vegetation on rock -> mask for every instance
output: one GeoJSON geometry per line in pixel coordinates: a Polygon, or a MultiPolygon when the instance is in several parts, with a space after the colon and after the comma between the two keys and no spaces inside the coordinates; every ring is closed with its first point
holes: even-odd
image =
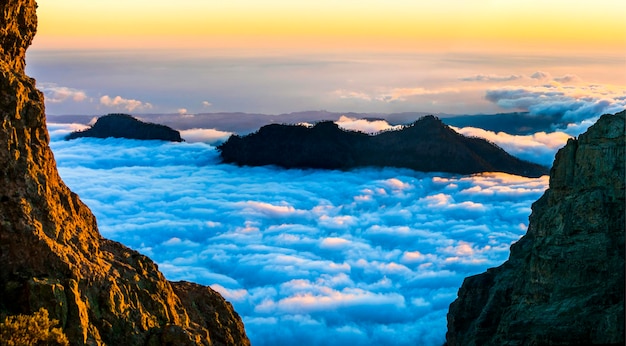
{"type": "Polygon", "coordinates": [[[400,130],[383,132],[373,136],[358,132],[342,130],[337,124],[329,121],[321,122],[312,127],[273,124],[262,127],[258,132],[242,137],[234,135],[218,147],[223,162],[254,166],[265,165],[276,165],[289,168],[349,169],[359,167],[397,167],[429,172],[446,172],[462,174],[470,174],[484,172],[502,172],[531,177],[537,177],[548,173],[547,167],[520,160],[510,155],[496,145],[479,138],[469,138],[457,133],[433,116],[427,116],[400,130]]]}
{"type": "Polygon", "coordinates": [[[32,315],[21,315],[7,316],[4,321],[0,324],[0,344],[7,346],[41,345],[60,346],[68,346],[69,342],[66,336],[60,328],[58,328],[59,320],[50,319],[47,309],[41,308],[32,315]]]}
{"type": "Polygon", "coordinates": [[[108,114],[97,119],[96,123],[86,130],[73,132],[66,136],[66,140],[68,140],[85,137],[104,138],[114,137],[115,138],[123,138],[143,140],[161,140],[166,141],[181,142],[182,140],[179,132],[167,126],[158,124],[144,122],[126,114],[108,114]]]}

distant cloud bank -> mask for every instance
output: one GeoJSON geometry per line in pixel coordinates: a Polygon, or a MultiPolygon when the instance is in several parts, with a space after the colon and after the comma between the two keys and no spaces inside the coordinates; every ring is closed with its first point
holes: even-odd
{"type": "Polygon", "coordinates": [[[321,109],[337,112],[384,113],[421,112],[453,114],[487,114],[511,111],[550,112],[571,123],[598,116],[598,112],[611,110],[624,105],[624,79],[612,72],[623,68],[623,58],[593,54],[588,56],[532,55],[521,57],[517,55],[464,53],[382,54],[373,52],[360,54],[262,56],[231,56],[213,55],[209,52],[195,52],[189,55],[163,51],[156,60],[153,52],[117,51],[99,55],[77,51],[52,52],[44,50],[30,50],[28,66],[46,94],[48,113],[56,115],[81,114],[100,115],[109,111],[127,111],[137,113],[174,114],[185,108],[188,115],[206,112],[240,112],[274,114],[321,109]],[[523,90],[534,95],[510,95],[510,90],[523,90]],[[539,109],[537,103],[548,104],[549,109],[539,109]],[[524,100],[538,96],[532,105],[524,100]],[[561,90],[565,95],[553,94],[554,89],[561,90]]]}

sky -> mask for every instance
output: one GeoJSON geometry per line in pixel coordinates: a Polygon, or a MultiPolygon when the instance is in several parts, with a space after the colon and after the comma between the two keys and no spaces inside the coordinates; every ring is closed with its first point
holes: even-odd
{"type": "MultiPolygon", "coordinates": [[[[500,264],[508,258],[509,246],[526,232],[531,203],[538,199],[547,187],[547,176],[533,179],[497,173],[469,176],[417,172],[404,169],[362,169],[349,171],[281,169],[273,167],[239,167],[220,163],[215,147],[201,141],[171,142],[84,138],[65,142],[62,137],[81,126],[68,124],[50,124],[51,144],[61,177],[96,215],[100,232],[104,237],[118,241],[152,258],[169,280],[187,280],[211,286],[231,302],[242,318],[253,345],[442,345],[445,339],[447,310],[464,278],[500,264]]],[[[362,125],[345,118],[341,123],[348,128],[362,125]]]]}
{"type": "Polygon", "coordinates": [[[525,95],[540,97],[542,103],[553,100],[562,106],[552,112],[582,109],[591,117],[623,107],[626,87],[626,28],[622,16],[626,9],[624,1],[474,1],[448,0],[435,2],[394,0],[390,1],[244,1],[212,2],[195,0],[167,1],[111,1],[41,0],[39,4],[39,31],[27,56],[27,72],[38,80],[38,85],[46,93],[48,114],[81,114],[100,115],[112,112],[189,114],[219,112],[248,112],[274,114],[308,110],[326,110],[338,112],[422,112],[464,114],[533,111],[533,104],[525,95]]]}
{"type": "MultiPolygon", "coordinates": [[[[426,112],[442,115],[517,112],[556,119],[561,126],[521,136],[474,127],[456,128],[462,134],[486,138],[520,157],[549,166],[557,149],[592,124],[602,114],[626,109],[626,3],[622,1],[524,1],[512,0],[372,1],[253,1],[39,0],[39,31],[27,55],[27,72],[45,94],[47,114],[96,116],[114,112],[130,113],[148,121],[158,113],[189,119],[201,113],[238,112],[277,114],[312,110],[373,113],[426,112]]],[[[501,264],[508,256],[509,245],[525,233],[531,204],[547,189],[547,177],[531,179],[499,174],[458,176],[393,169],[365,169],[347,172],[240,167],[220,164],[213,144],[232,134],[205,121],[197,127],[182,131],[184,143],[140,142],[120,139],[63,141],[62,136],[85,125],[49,123],[53,149],[62,179],[95,212],[101,233],[152,257],[169,280],[185,279],[212,286],[234,304],[254,345],[287,344],[326,345],[330,339],[339,344],[366,345],[442,345],[445,335],[447,309],[464,277],[501,264]]],[[[393,127],[384,120],[366,121],[347,116],[335,119],[343,127],[372,132],[393,127]]]]}

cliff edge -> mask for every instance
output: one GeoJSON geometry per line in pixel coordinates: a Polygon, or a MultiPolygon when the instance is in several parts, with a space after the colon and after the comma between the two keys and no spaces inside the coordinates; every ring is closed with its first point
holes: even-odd
{"type": "Polygon", "coordinates": [[[241,320],[228,302],[210,288],[183,282],[169,283],[150,259],[118,243],[104,239],[99,234],[94,216],[78,197],[68,189],[59,177],[51,150],[45,121],[43,95],[35,88],[35,81],[24,74],[25,52],[34,37],[37,24],[35,0],[9,0],[0,2],[0,274],[0,317],[19,314],[30,314],[44,307],[52,318],[57,320],[72,345],[249,345],[241,320]]]}
{"type": "Polygon", "coordinates": [[[549,188],[541,198],[533,204],[528,233],[512,246],[509,259],[502,266],[490,269],[485,273],[466,278],[449,310],[447,340],[447,345],[624,345],[624,323],[625,171],[625,111],[612,115],[604,115],[578,139],[572,139],[557,153],[550,175],[549,188]]]}

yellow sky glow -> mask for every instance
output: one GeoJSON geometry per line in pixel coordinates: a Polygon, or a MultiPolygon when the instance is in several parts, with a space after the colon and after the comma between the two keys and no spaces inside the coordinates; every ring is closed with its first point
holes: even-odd
{"type": "Polygon", "coordinates": [[[67,46],[63,48],[97,47],[106,48],[129,45],[140,39],[144,48],[161,48],[200,45],[235,47],[257,46],[265,44],[319,48],[352,45],[384,49],[395,47],[399,49],[435,49],[465,44],[469,45],[480,44],[482,49],[489,47],[538,47],[558,49],[590,49],[601,48],[614,51],[626,51],[626,25],[622,15],[626,12],[626,1],[600,0],[592,2],[554,0],[550,1],[486,0],[468,1],[464,0],[418,1],[395,0],[383,1],[366,0],[266,1],[241,0],[221,1],[182,0],[178,1],[142,0],[125,1],[119,0],[40,0],[38,46],[48,48],[67,46]]]}

